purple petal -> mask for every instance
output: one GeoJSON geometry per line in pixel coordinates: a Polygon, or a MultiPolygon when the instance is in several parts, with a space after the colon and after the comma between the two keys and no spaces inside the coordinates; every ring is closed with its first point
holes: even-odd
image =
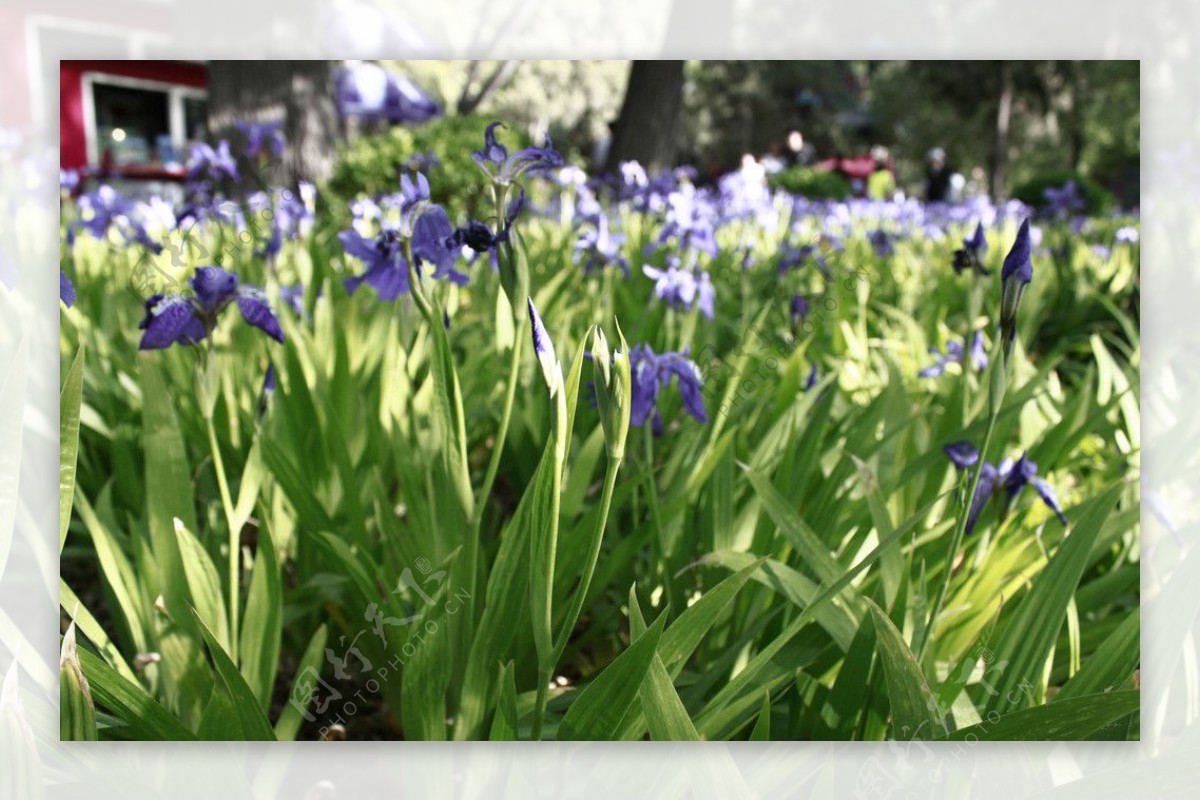
{"type": "Polygon", "coordinates": [[[965,469],[975,464],[978,460],[980,455],[978,449],[973,446],[970,442],[964,441],[959,441],[945,445],[943,449],[947,456],[956,467],[960,469],[965,469]]]}
{"type": "Polygon", "coordinates": [[[196,295],[196,299],[204,313],[208,315],[213,315],[227,303],[233,297],[237,290],[238,280],[236,276],[219,267],[209,266],[197,268],[190,284],[196,295]]]}
{"type": "Polygon", "coordinates": [[[139,349],[143,350],[164,349],[175,343],[186,344],[202,340],[206,335],[206,331],[191,302],[183,296],[155,296],[153,304],[147,302],[147,317],[143,322],[144,333],[139,344],[139,349]]]}
{"type": "Polygon", "coordinates": [[[268,303],[265,293],[257,287],[243,286],[238,291],[237,302],[238,308],[246,322],[253,326],[258,328],[280,343],[284,342],[284,336],[279,323],[268,303]]]}

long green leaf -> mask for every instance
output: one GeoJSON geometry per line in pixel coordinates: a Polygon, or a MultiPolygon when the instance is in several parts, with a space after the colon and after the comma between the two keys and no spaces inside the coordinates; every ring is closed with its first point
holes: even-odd
{"type": "Polygon", "coordinates": [[[994,685],[996,693],[990,696],[987,711],[1003,714],[1036,702],[1043,669],[1066,618],[1067,609],[1084,570],[1094,542],[1124,487],[1115,485],[1095,499],[1071,530],[1047,565],[1034,581],[1032,588],[1007,621],[994,649],[998,675],[994,685]]]}
{"type": "Polygon", "coordinates": [[[1060,703],[1053,703],[1016,711],[994,717],[996,713],[990,713],[987,719],[978,724],[951,733],[943,739],[959,741],[989,740],[1058,741],[1089,739],[1106,726],[1125,717],[1140,707],[1140,693],[1135,690],[1122,690],[1108,693],[1086,695],[1070,698],[1060,703]]]}
{"type": "MultiPolygon", "coordinates": [[[[639,699],[653,740],[664,741],[697,741],[701,739],[685,708],[661,659],[657,653],[653,657],[648,673],[639,690],[639,699]]],[[[631,587],[629,604],[631,637],[640,637],[647,628],[634,592],[631,587]]]]}
{"type": "Polygon", "coordinates": [[[893,622],[872,600],[866,599],[874,619],[876,635],[887,683],[895,740],[934,739],[945,734],[945,727],[939,715],[936,700],[916,659],[893,622]]]}
{"type": "Polygon", "coordinates": [[[125,725],[116,730],[106,729],[105,733],[132,740],[152,740],[175,741],[197,739],[188,729],[140,686],[127,680],[97,656],[86,650],[78,650],[78,656],[94,700],[101,707],[109,710],[120,718],[125,725]]]}
{"type": "Polygon", "coordinates": [[[190,609],[207,645],[220,683],[223,687],[242,727],[243,740],[275,740],[275,734],[261,706],[252,689],[246,683],[233,662],[211,630],[207,627],[194,609],[190,609]]]}
{"type": "Polygon", "coordinates": [[[665,612],[637,639],[620,655],[593,679],[569,707],[558,728],[558,740],[614,740],[620,735],[622,721],[637,697],[642,683],[655,657],[665,622],[665,612]]]}
{"type": "Polygon", "coordinates": [[[1071,698],[1100,693],[1122,686],[1131,679],[1140,659],[1140,610],[1136,609],[1126,615],[1121,623],[1099,646],[1078,672],[1064,684],[1050,703],[1060,703],[1071,698]]]}
{"type": "Polygon", "coordinates": [[[324,650],[327,638],[327,627],[322,625],[314,633],[297,664],[295,676],[288,697],[288,701],[276,722],[274,729],[276,739],[283,741],[291,741],[295,739],[303,718],[307,713],[307,708],[317,690],[316,681],[319,676],[319,670],[324,658],[324,650]]]}
{"type": "Polygon", "coordinates": [[[283,599],[280,571],[275,546],[268,527],[265,522],[258,528],[258,545],[240,633],[239,651],[242,675],[264,707],[270,704],[276,674],[282,633],[283,599]]]}
{"type": "Polygon", "coordinates": [[[83,372],[85,357],[85,348],[82,344],[69,369],[60,394],[60,419],[59,502],[60,552],[65,541],[69,526],[75,488],[83,382],[83,372]]]}
{"type": "Polygon", "coordinates": [[[514,663],[510,661],[506,664],[501,672],[499,683],[499,696],[489,738],[490,741],[510,741],[518,739],[518,725],[517,702],[514,673],[514,663]]]}

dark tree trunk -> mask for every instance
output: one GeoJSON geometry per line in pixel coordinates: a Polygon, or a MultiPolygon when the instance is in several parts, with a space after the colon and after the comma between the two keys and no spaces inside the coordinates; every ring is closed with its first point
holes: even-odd
{"type": "Polygon", "coordinates": [[[1008,139],[1014,92],[1012,66],[1010,62],[1005,61],[999,63],[999,90],[993,143],[991,157],[990,184],[990,195],[997,201],[1007,198],[1008,139]]]}
{"type": "Polygon", "coordinates": [[[298,180],[319,181],[331,175],[339,132],[338,117],[334,102],[332,61],[214,61],[209,64],[209,97],[208,120],[213,141],[226,138],[233,144],[241,143],[240,134],[234,127],[233,120],[262,122],[283,119],[287,144],[282,160],[267,167],[267,175],[251,176],[250,180],[256,183],[284,182],[293,186],[298,180]]]}
{"type": "Polygon", "coordinates": [[[620,114],[613,126],[613,141],[603,168],[607,170],[615,168],[621,161],[635,159],[650,171],[672,167],[678,142],[678,133],[681,114],[685,61],[633,61],[620,114]]]}

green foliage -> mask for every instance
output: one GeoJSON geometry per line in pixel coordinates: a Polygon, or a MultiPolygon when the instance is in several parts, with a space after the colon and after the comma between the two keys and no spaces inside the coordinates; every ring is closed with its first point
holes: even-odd
{"type": "MultiPolygon", "coordinates": [[[[707,265],[718,293],[714,320],[655,304],[649,278],[573,266],[571,233],[558,222],[532,217],[519,224],[531,289],[566,374],[551,398],[538,364],[526,357],[530,336],[485,260],[472,263],[469,286],[433,285],[430,303],[451,321],[342,287],[346,261],[326,216],[309,242],[286,243],[273,273],[247,248],[225,263],[274,298],[280,282],[306,284],[303,314],[277,306],[287,343],[276,345],[245,325],[219,326],[207,356],[185,347],[137,352],[143,298],[126,288],[135,255],[82,237],[72,252],[79,299],[62,317],[65,420],[80,386],[76,483],[63,550],[62,608],[72,620],[100,739],[318,738],[338,723],[350,739],[601,737],[619,739],[881,739],[891,737],[1137,737],[1133,673],[1138,665],[1140,436],[1136,245],[1111,246],[1115,218],[1078,234],[1058,220],[1041,225],[1052,255],[1035,252],[1035,277],[1022,302],[1009,388],[996,423],[992,461],[1028,451],[1071,519],[1065,529],[1028,489],[1010,504],[991,502],[959,554],[947,555],[948,537],[964,508],[960,479],[940,449],[946,442],[983,437],[987,378],[953,363],[941,378],[917,378],[931,348],[995,326],[999,264],[1016,230],[1010,220],[988,229],[991,276],[974,288],[947,266],[967,227],[951,225],[941,241],[914,232],[883,257],[869,243],[875,220],[854,218],[826,266],[780,275],[772,258],[782,243],[766,230],[733,225],[719,231],[720,254],[707,265]],[[615,333],[614,317],[631,346],[690,351],[702,370],[707,424],[683,415],[674,385],[659,394],[664,430],[630,429],[623,462],[611,468],[600,412],[585,400],[597,325],[615,333]],[[812,326],[793,328],[785,304],[793,291],[812,298],[812,326]],[[199,374],[211,389],[212,418],[194,389],[199,374]],[[943,613],[930,621],[931,596],[945,584],[943,613]],[[749,271],[734,259],[748,246],[759,259],[749,271]],[[268,364],[279,376],[273,394],[261,392],[268,364]]],[[[613,211],[631,261],[658,232],[656,221],[628,208],[613,211]]],[[[67,732],[90,737],[84,682],[66,673],[67,732]]],[[[819,221],[804,217],[796,234],[816,238],[819,221]]]]}
{"type": "Polygon", "coordinates": [[[810,199],[831,199],[840,200],[849,197],[851,191],[850,184],[842,174],[832,171],[799,166],[792,166],[770,177],[770,186],[810,199]]]}
{"type": "Polygon", "coordinates": [[[1080,196],[1084,202],[1084,206],[1080,213],[1091,216],[1103,216],[1113,209],[1115,199],[1113,194],[1097,183],[1083,175],[1064,170],[1055,170],[1039,174],[1015,186],[1012,192],[1013,197],[1035,208],[1044,208],[1047,204],[1044,193],[1046,189],[1059,189],[1069,181],[1074,181],[1080,196]]]}

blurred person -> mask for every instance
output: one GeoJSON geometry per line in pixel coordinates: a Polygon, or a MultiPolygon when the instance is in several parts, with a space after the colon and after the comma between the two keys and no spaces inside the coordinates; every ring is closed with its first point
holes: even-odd
{"type": "Polygon", "coordinates": [[[874,200],[891,200],[895,195],[897,187],[889,153],[886,147],[877,145],[871,149],[871,157],[874,163],[873,171],[867,178],[866,193],[868,197],[874,200]]]}
{"type": "Polygon", "coordinates": [[[925,199],[929,202],[945,201],[949,192],[951,171],[947,168],[945,152],[941,147],[935,147],[927,153],[927,165],[925,187],[925,199]]]}
{"type": "Polygon", "coordinates": [[[954,172],[950,175],[949,182],[949,188],[947,198],[948,202],[957,204],[962,202],[965,196],[966,183],[966,179],[960,172],[954,172]]]}
{"type": "Polygon", "coordinates": [[[792,130],[787,137],[787,145],[791,166],[807,166],[815,162],[815,149],[810,143],[806,142],[800,130],[792,130]]]}
{"type": "Polygon", "coordinates": [[[768,146],[768,152],[761,157],[760,162],[767,175],[773,175],[783,171],[788,165],[782,155],[782,148],[779,141],[773,139],[768,146]]]}

